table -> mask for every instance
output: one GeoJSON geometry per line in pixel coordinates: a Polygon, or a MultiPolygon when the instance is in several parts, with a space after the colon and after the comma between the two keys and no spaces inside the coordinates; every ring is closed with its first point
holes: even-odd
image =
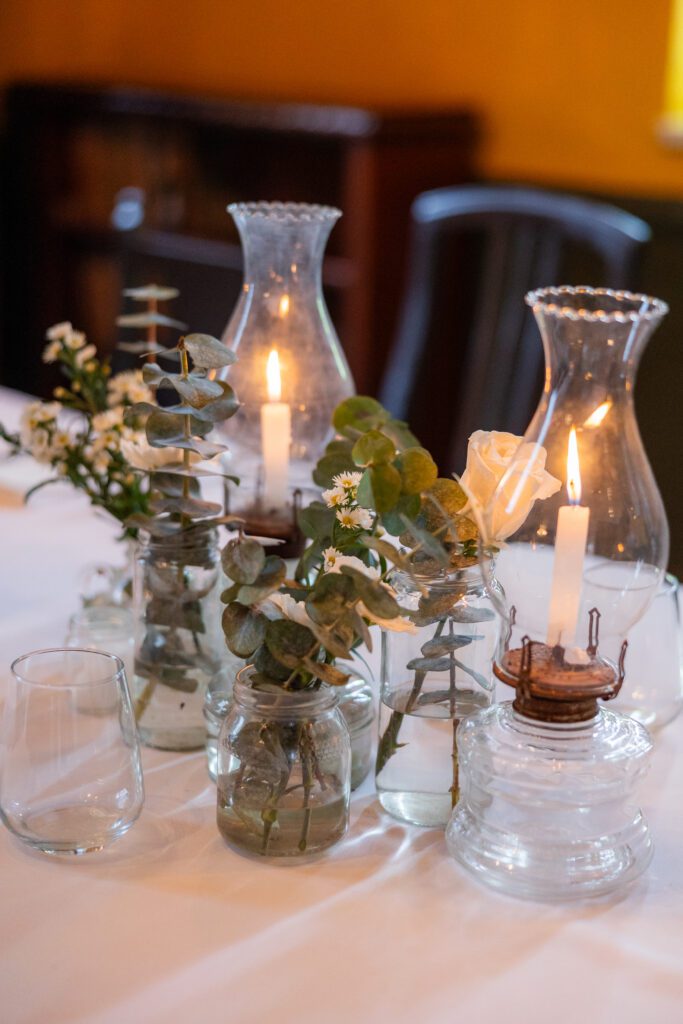
{"type": "MultiPolygon", "coordinates": [[[[76,859],[53,859],[30,851],[0,828],[0,1019],[7,1024],[189,1024],[212,1021],[240,1024],[340,1024],[351,1021],[432,1024],[444,1022],[558,1024],[609,1022],[675,1022],[683,1019],[683,961],[679,950],[683,915],[683,814],[683,717],[660,733],[642,798],[657,848],[650,870],[626,893],[597,903],[557,907],[514,901],[479,888],[446,854],[443,832],[402,825],[382,813],[368,781],[353,798],[350,830],[345,840],[314,863],[275,866],[244,858],[227,848],[214,825],[215,788],[208,780],[203,753],[184,755],[143,749],[146,801],[142,816],[130,833],[103,853],[76,859]]],[[[45,488],[25,507],[11,497],[25,468],[0,466],[0,480],[13,484],[0,493],[0,682],[4,685],[12,657],[29,649],[62,643],[68,613],[77,607],[78,574],[90,560],[120,561],[113,528],[64,485],[45,488]]],[[[0,421],[14,425],[23,399],[0,388],[0,421]]]]}

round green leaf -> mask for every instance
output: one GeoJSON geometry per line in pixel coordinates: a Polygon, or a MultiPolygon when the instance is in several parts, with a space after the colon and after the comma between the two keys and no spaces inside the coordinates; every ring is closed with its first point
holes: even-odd
{"type": "Polygon", "coordinates": [[[352,396],[338,405],[333,414],[333,426],[338,433],[345,434],[349,431],[353,433],[361,433],[382,424],[389,419],[389,414],[378,401],[368,396],[352,396]]]}
{"type": "Polygon", "coordinates": [[[255,614],[252,610],[240,604],[232,603],[225,608],[222,618],[222,624],[228,646],[231,652],[242,658],[249,658],[264,641],[266,620],[264,616],[255,614]]]}
{"type": "Polygon", "coordinates": [[[395,464],[401,476],[401,484],[402,492],[407,495],[413,495],[430,488],[435,484],[438,474],[438,469],[430,454],[422,447],[412,447],[404,450],[398,457],[395,464]]]}
{"type": "Polygon", "coordinates": [[[280,663],[291,669],[298,668],[304,659],[311,654],[311,649],[317,640],[308,628],[290,620],[282,619],[268,622],[266,627],[265,636],[266,645],[271,655],[280,663]]]}
{"type": "Polygon", "coordinates": [[[393,441],[380,431],[376,430],[370,430],[357,440],[352,449],[352,458],[357,466],[365,467],[390,462],[395,457],[396,451],[393,441]]]}
{"type": "Polygon", "coordinates": [[[230,579],[241,584],[253,584],[257,579],[265,564],[266,557],[264,549],[258,541],[250,538],[237,539],[229,542],[222,550],[221,557],[224,570],[230,579]]]}

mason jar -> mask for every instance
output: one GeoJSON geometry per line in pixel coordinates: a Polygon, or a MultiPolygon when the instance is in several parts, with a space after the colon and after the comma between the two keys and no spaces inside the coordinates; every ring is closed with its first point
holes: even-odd
{"type": "Polygon", "coordinates": [[[142,742],[149,746],[174,750],[198,749],[205,744],[204,699],[208,686],[220,670],[225,657],[225,643],[220,620],[222,606],[219,597],[222,584],[222,571],[216,530],[195,530],[161,539],[143,535],[138,544],[134,570],[134,597],[136,624],[135,668],[132,691],[135,713],[142,742]]]}
{"type": "Polygon", "coordinates": [[[240,671],[235,682],[232,703],[218,740],[217,827],[231,848],[250,854],[275,858],[292,858],[315,854],[335,844],[345,833],[348,825],[351,769],[350,733],[338,709],[335,689],[324,686],[295,691],[257,689],[253,684],[254,669],[250,666],[240,671]]]}
{"type": "Polygon", "coordinates": [[[489,592],[496,584],[491,573],[486,589],[479,564],[466,568],[413,579],[399,570],[390,577],[400,605],[411,611],[416,627],[415,633],[382,630],[381,685],[378,747],[376,765],[376,787],[382,808],[398,819],[422,826],[445,827],[459,796],[458,756],[456,730],[462,718],[491,704],[494,688],[492,665],[499,623],[491,606],[489,592]]]}

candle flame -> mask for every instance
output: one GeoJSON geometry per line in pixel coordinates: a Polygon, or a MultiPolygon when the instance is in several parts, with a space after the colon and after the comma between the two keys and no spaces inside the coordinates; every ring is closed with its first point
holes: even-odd
{"type": "Polygon", "coordinates": [[[290,304],[290,299],[288,294],[283,294],[279,301],[279,315],[282,319],[288,315],[290,304]]]}
{"type": "Polygon", "coordinates": [[[584,422],[584,427],[597,427],[602,423],[610,409],[612,404],[611,401],[605,401],[593,411],[584,422]]]}
{"type": "Polygon", "coordinates": [[[277,350],[273,349],[268,356],[266,368],[267,390],[269,402],[279,402],[281,399],[281,379],[279,358],[277,350]]]}
{"type": "Polygon", "coordinates": [[[582,490],[579,461],[576,430],[573,426],[570,431],[568,443],[567,466],[567,492],[570,504],[575,505],[580,504],[582,490]]]}

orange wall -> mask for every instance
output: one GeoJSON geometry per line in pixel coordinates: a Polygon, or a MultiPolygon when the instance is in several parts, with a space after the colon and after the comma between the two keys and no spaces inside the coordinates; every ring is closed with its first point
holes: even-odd
{"type": "Polygon", "coordinates": [[[608,190],[683,195],[683,153],[668,151],[656,140],[655,125],[663,106],[671,0],[456,0],[0,0],[0,83],[23,76],[119,81],[254,97],[417,105],[474,104],[486,117],[484,168],[486,174],[608,190]]]}

